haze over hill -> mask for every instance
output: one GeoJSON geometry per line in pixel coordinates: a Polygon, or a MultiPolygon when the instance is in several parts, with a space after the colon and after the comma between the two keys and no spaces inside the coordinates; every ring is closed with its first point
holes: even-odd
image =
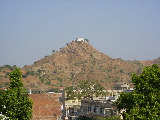
{"type": "MultiPolygon", "coordinates": [[[[111,89],[112,85],[118,82],[126,82],[131,83],[131,74],[134,73],[140,74],[145,65],[151,65],[155,63],[160,65],[160,58],[154,60],[146,61],[126,61],[119,58],[120,59],[114,59],[98,51],[89,44],[88,42],[84,41],[72,41],[71,43],[67,43],[65,47],[61,48],[61,50],[60,51],[56,51],[50,55],[43,58],[39,60],[34,62],[34,64],[30,65],[26,65],[22,70],[23,75],[22,75],[25,86],[26,87],[35,90],[46,90],[51,88],[64,87],[70,86],[76,84],[78,81],[83,80],[97,80],[107,89],[111,89]]],[[[1,66],[0,73],[0,78],[1,86],[5,86],[7,81],[8,83],[8,72],[10,72],[9,68],[3,66],[3,69],[1,66]]]]}

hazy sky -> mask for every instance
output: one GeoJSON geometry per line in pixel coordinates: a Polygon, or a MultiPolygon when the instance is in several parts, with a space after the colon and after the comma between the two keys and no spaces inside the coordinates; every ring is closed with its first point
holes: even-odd
{"type": "Polygon", "coordinates": [[[22,67],[25,65],[30,65],[47,55],[51,54],[53,49],[57,51],[61,48],[66,46],[66,43],[70,43],[70,42],[78,37],[83,37],[89,39],[89,43],[95,48],[99,51],[113,58],[121,58],[124,60],[151,60],[160,57],[160,0],[0,0],[0,66],[5,65],[17,65],[18,67],[22,67]]]}

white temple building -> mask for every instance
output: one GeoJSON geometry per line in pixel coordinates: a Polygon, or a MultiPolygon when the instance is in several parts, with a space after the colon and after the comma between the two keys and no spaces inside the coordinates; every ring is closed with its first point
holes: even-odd
{"type": "Polygon", "coordinates": [[[84,38],[83,38],[79,37],[81,38],[76,38],[76,41],[84,41],[84,38]]]}

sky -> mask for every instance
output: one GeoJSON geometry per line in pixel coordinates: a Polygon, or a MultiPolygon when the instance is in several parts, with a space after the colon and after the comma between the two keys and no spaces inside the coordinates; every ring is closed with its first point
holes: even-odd
{"type": "Polygon", "coordinates": [[[120,58],[124,60],[138,60],[142,61],[147,60],[152,60],[160,57],[160,0],[0,0],[0,66],[7,65],[17,65],[18,67],[22,67],[26,65],[31,65],[36,61],[42,59],[44,56],[52,54],[52,50],[60,51],[59,47],[60,48],[65,47],[66,43],[70,43],[73,39],[74,40],[78,37],[82,37],[88,39],[90,44],[99,51],[113,58],[120,58]]]}

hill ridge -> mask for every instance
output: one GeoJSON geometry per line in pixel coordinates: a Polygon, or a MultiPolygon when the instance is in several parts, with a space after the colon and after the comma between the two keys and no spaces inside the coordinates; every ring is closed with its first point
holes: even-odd
{"type": "Polygon", "coordinates": [[[160,65],[160,58],[150,61],[147,62],[143,61],[127,61],[120,59],[114,59],[98,51],[87,42],[85,41],[73,41],[69,43],[59,51],[56,51],[50,55],[43,58],[39,60],[35,61],[33,65],[27,65],[22,68],[23,76],[23,80],[27,88],[38,89],[46,90],[47,89],[58,87],[65,87],[70,86],[75,84],[80,80],[97,80],[107,89],[111,89],[112,85],[118,82],[126,82],[131,83],[131,73],[135,73],[140,74],[142,70],[145,65],[150,65],[156,63],[160,65]]]}

